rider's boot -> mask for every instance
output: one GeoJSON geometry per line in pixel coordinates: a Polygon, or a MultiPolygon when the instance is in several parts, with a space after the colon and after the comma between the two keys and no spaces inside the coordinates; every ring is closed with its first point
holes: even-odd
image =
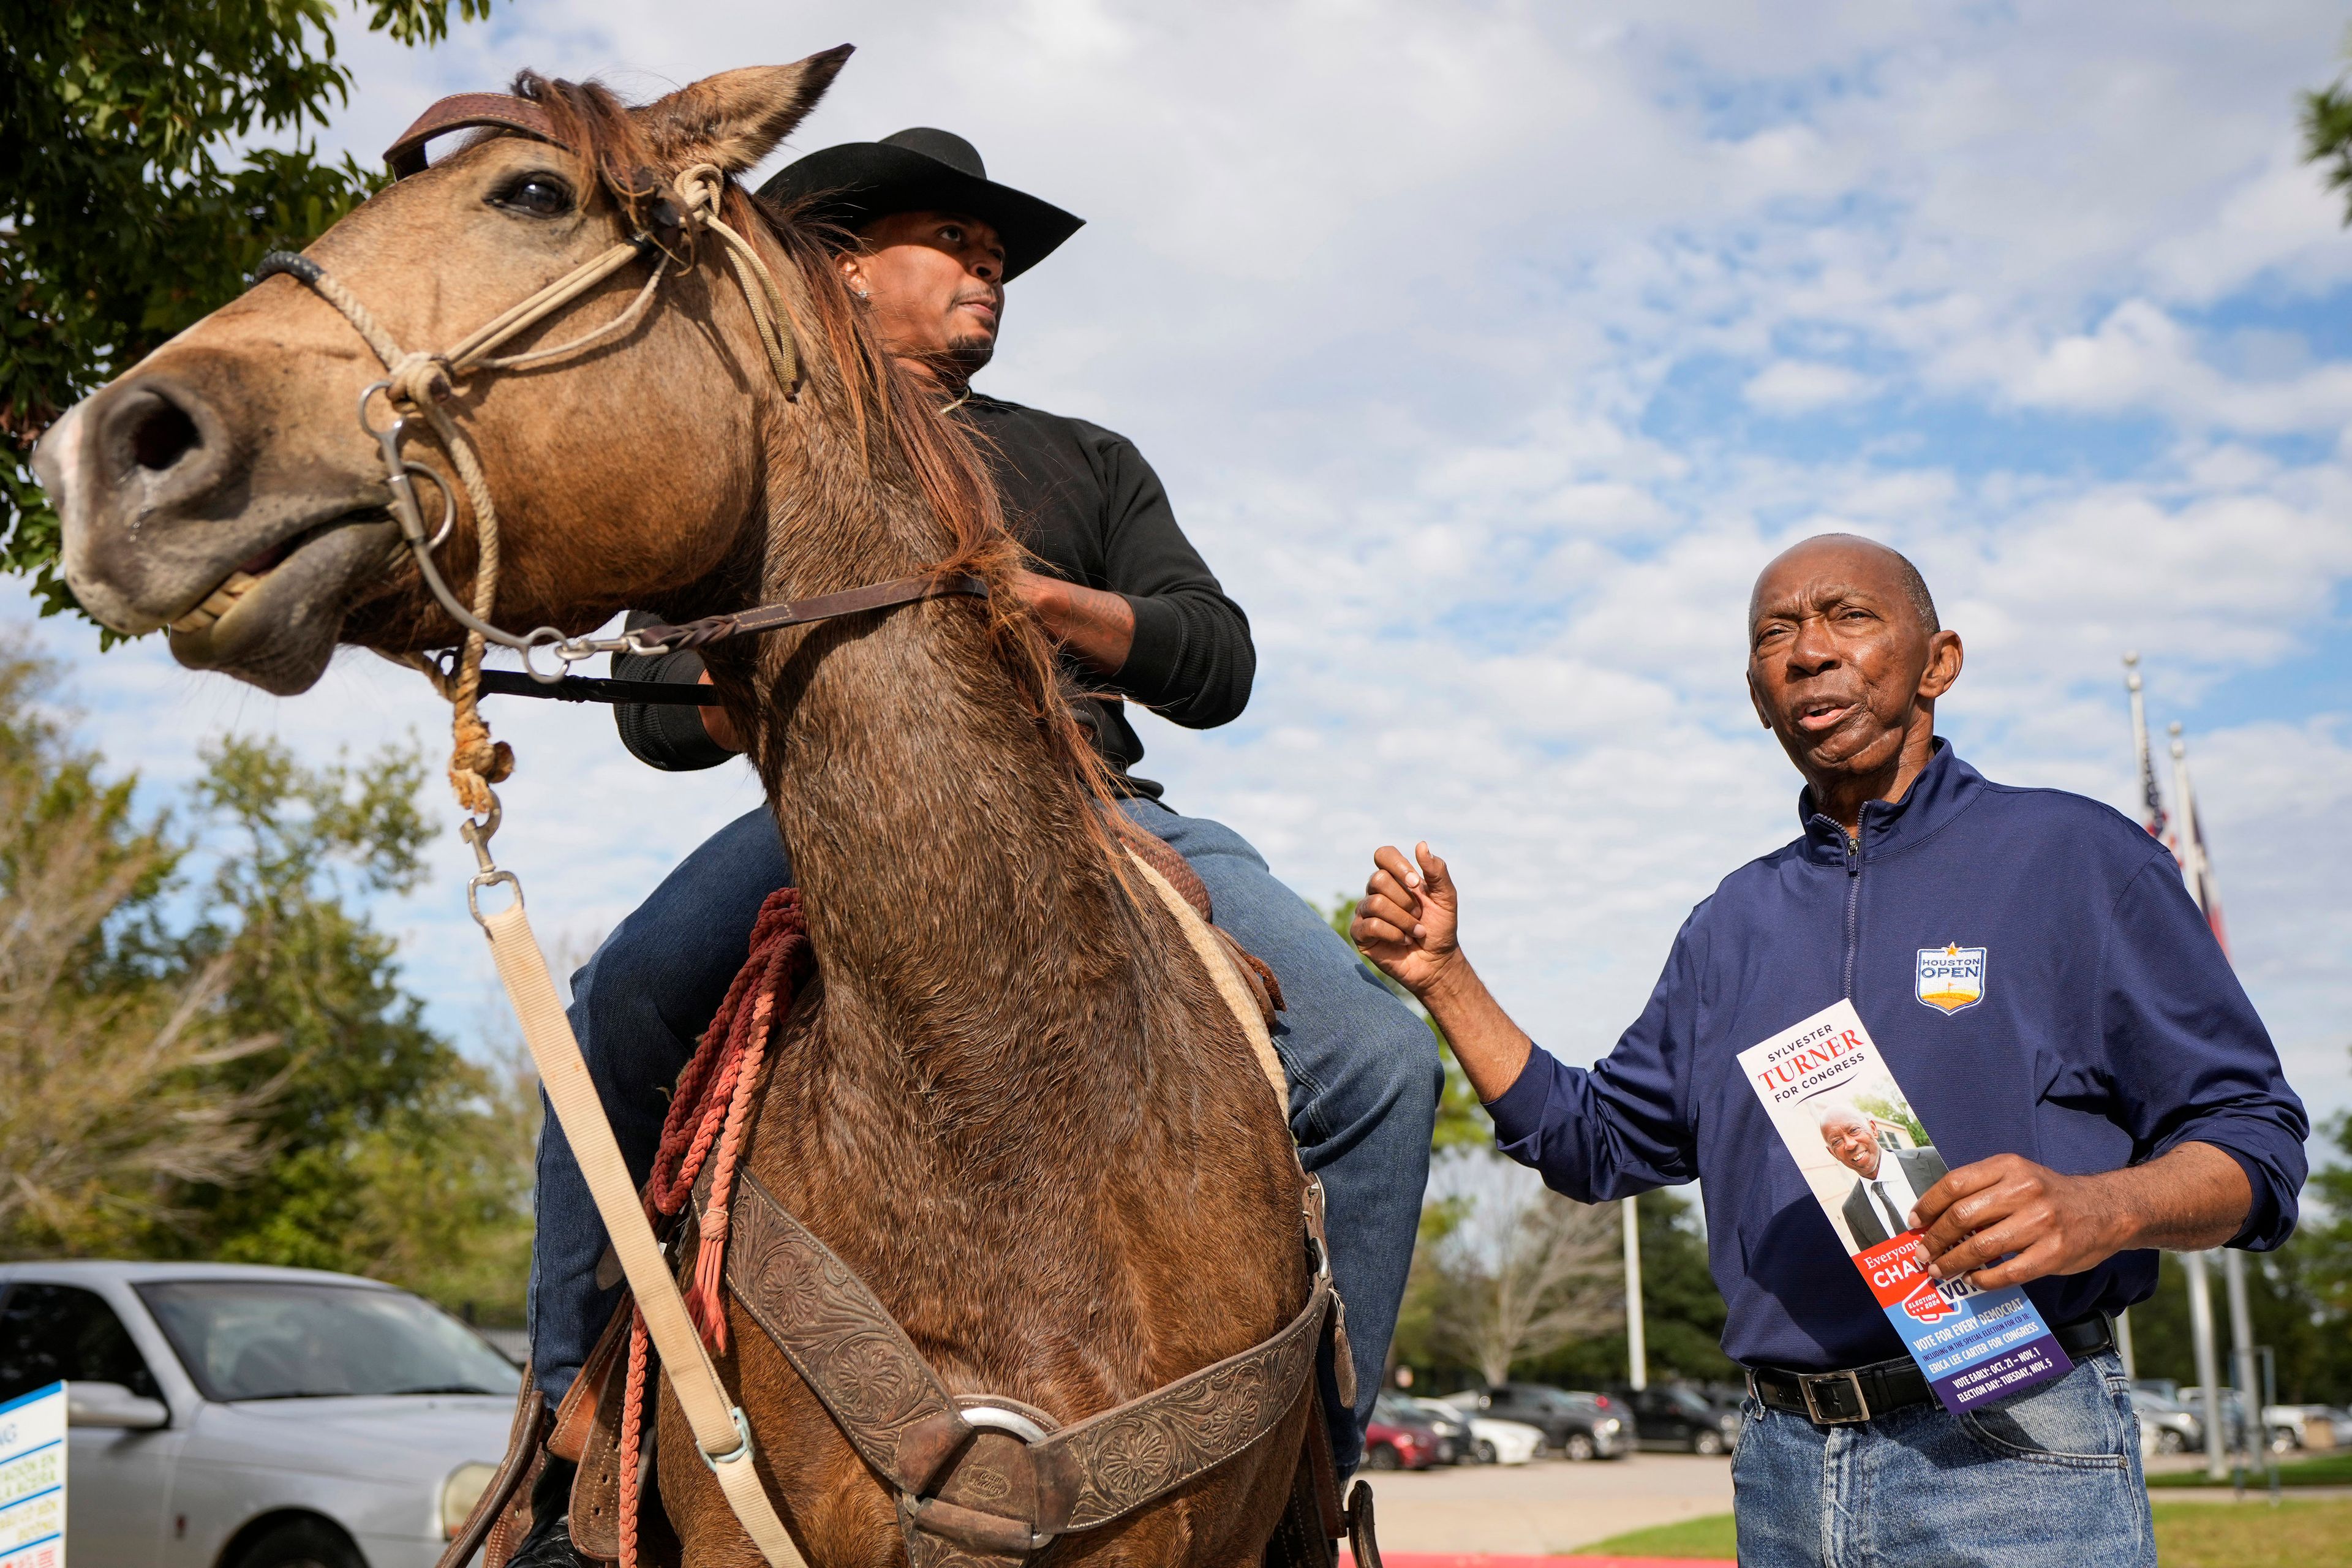
{"type": "Polygon", "coordinates": [[[568,1507],[577,1466],[550,1455],[534,1486],[531,1497],[532,1526],[508,1561],[507,1568],[604,1568],[601,1564],[581,1553],[573,1544],[569,1529],[568,1507]]]}

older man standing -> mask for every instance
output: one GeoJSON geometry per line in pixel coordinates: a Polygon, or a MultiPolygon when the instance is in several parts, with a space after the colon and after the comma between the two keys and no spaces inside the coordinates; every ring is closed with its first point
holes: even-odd
{"type": "Polygon", "coordinates": [[[1729,1305],[1723,1348],[1749,1369],[1752,1398],[1734,1469],[1740,1560],[1748,1568],[1874,1564],[2154,1564],[2129,1389],[2110,1344],[2110,1316],[2151,1293],[2158,1248],[2275,1247],[2293,1229],[2308,1123],[2263,1029],[2162,847],[2119,814],[2079,796],[1990,783],[1934,734],[1934,706],[1959,677],[1963,651],[1907,560],[1869,541],[1832,534],[1801,543],[1766,566],[1749,603],[1748,683],[1756,710],[1803,776],[1800,839],[1732,873],[1685,921],[1645,1012],[1590,1072],[1537,1048],[1490,994],[1456,942],[1457,889],[1437,856],[1381,849],[1353,931],[1360,948],[1428,1005],[1494,1117],[1501,1147],[1571,1196],[1592,1203],[1703,1177],[1713,1273],[1729,1305]],[[2025,1289],[2076,1364],[2067,1375],[1967,1415],[1947,1414],[1901,1346],[1733,1058],[1842,998],[1851,1000],[1951,1168],[1907,1213],[1937,1276],[2025,1289]],[[1920,966],[1958,945],[1984,951],[1980,1001],[1957,1010],[1928,995],[1920,966]]]}

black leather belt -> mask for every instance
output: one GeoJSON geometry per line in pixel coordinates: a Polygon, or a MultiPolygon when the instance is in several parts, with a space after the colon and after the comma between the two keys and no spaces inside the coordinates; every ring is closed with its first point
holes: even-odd
{"type": "MultiPolygon", "coordinates": [[[[1818,1426],[1856,1425],[1933,1399],[1925,1373],[1906,1356],[1853,1369],[1808,1373],[1767,1366],[1748,1369],[1749,1393],[1766,1406],[1805,1417],[1818,1426]]],[[[2078,1360],[2113,1349],[2112,1321],[2102,1312],[2056,1328],[2053,1336],[2070,1357],[2078,1360]]]]}

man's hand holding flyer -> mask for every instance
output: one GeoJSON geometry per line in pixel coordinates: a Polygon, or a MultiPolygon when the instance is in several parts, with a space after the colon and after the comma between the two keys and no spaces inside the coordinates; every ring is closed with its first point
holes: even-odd
{"type": "Polygon", "coordinates": [[[1959,1276],[1939,1281],[1929,1278],[1907,1215],[1947,1168],[1849,1001],[1842,1000],[1780,1035],[1740,1053],[1738,1061],[1830,1222],[1941,1403],[1954,1413],[1985,1405],[2065,1373],[2073,1364],[2022,1289],[1982,1290],[1959,1276]]]}

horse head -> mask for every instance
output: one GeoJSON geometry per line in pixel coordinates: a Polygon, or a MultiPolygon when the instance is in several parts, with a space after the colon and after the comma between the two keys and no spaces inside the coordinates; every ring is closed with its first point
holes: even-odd
{"type": "MultiPolygon", "coordinates": [[[[792,227],[765,223],[730,178],[763,159],[814,106],[850,52],[845,46],[790,65],[725,71],[634,110],[598,87],[519,77],[510,120],[544,131],[486,128],[452,156],[396,180],[319,237],[304,258],[372,317],[383,342],[439,353],[549,284],[632,239],[641,254],[499,349],[514,358],[614,323],[650,291],[638,317],[577,355],[487,374],[450,366],[436,390],[441,411],[478,458],[502,529],[499,621],[583,633],[624,605],[661,604],[726,573],[757,583],[746,552],[767,530],[760,427],[785,401],[753,325],[749,281],[740,289],[718,244],[681,217],[679,178],[699,168],[718,215],[791,260],[792,227]]],[[[458,634],[403,547],[385,454],[368,426],[388,424],[387,368],[352,319],[296,276],[269,276],[66,414],[41,441],[34,464],[63,521],[63,570],[81,605],[105,625],[131,635],[168,626],[173,657],[286,694],[310,688],[341,640],[397,655],[454,643],[458,634]]],[[[433,429],[412,418],[410,456],[430,459],[414,488],[431,523],[456,514],[437,563],[460,594],[479,559],[475,511],[433,429]]],[[[785,311],[820,337],[856,339],[849,304],[805,237],[801,265],[783,267],[785,311]]]]}

